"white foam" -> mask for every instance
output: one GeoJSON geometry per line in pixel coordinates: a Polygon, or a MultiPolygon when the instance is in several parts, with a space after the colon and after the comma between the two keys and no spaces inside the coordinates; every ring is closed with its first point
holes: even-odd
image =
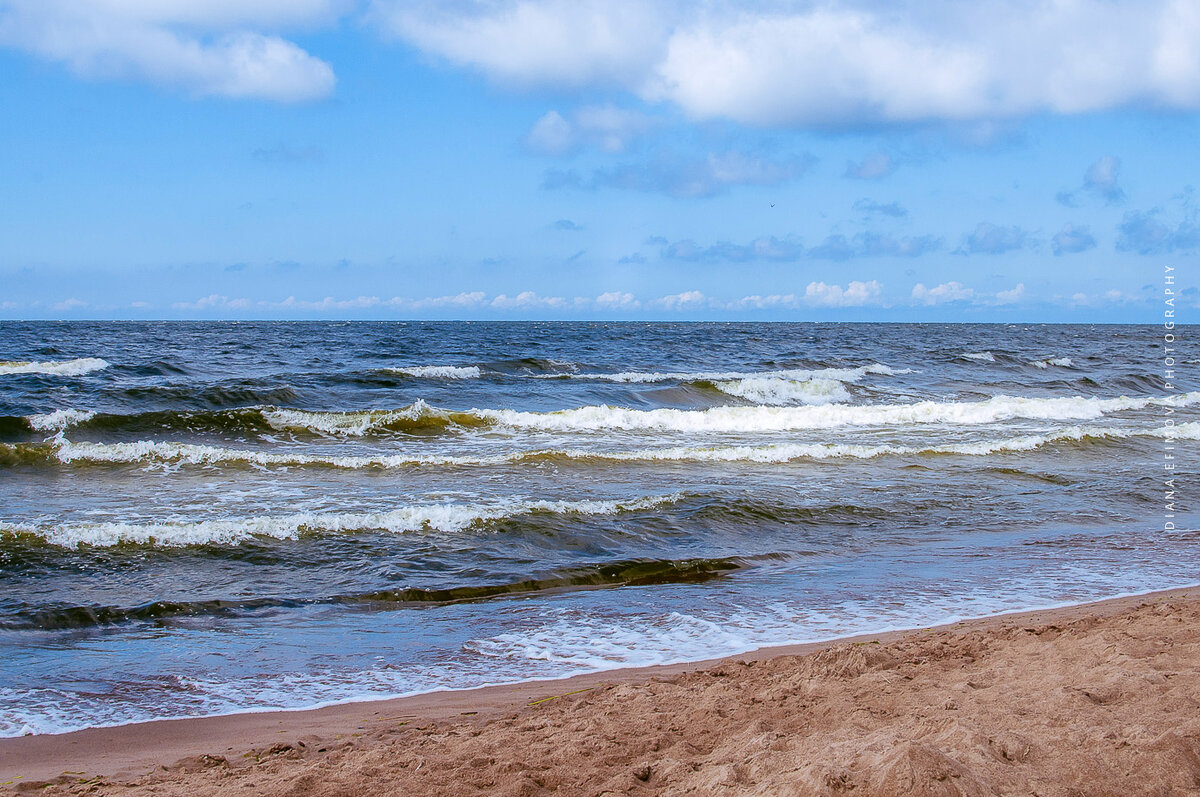
{"type": "Polygon", "coordinates": [[[476,366],[408,366],[406,367],[395,367],[384,369],[393,372],[421,378],[438,379],[466,379],[481,378],[482,370],[476,366]]]}
{"type": "Polygon", "coordinates": [[[393,410],[372,410],[341,412],[317,412],[277,408],[263,408],[261,412],[265,420],[275,429],[304,429],[336,435],[361,436],[397,422],[441,419],[449,423],[452,413],[431,406],[419,399],[409,406],[393,410]]]}
{"type": "Polygon", "coordinates": [[[267,467],[316,466],[346,469],[397,468],[420,466],[492,466],[546,457],[632,461],[704,461],[780,463],[806,459],[867,458],[892,455],[953,454],[976,455],[1033,450],[1053,443],[1086,439],[1124,439],[1142,437],[1200,440],[1200,421],[1152,429],[1071,426],[1051,433],[933,446],[877,445],[836,443],[798,443],[752,446],[683,446],[617,451],[574,449],[545,449],[490,456],[410,456],[406,455],[338,456],[260,451],[171,442],[141,441],[125,443],[77,443],[62,439],[56,441],[56,455],[60,462],[134,463],[157,463],[208,465],[239,462],[267,467]]]}
{"type": "Polygon", "coordinates": [[[511,457],[429,456],[387,455],[373,456],[325,456],[291,452],[287,453],[151,440],[115,443],[74,442],[61,438],[56,443],[56,458],[63,463],[77,462],[134,463],[150,462],[195,465],[213,465],[227,463],[241,463],[264,466],[302,466],[311,465],[350,469],[393,468],[421,465],[492,465],[511,461],[511,457]]]}
{"type": "Polygon", "coordinates": [[[801,404],[810,405],[819,405],[849,401],[851,397],[844,387],[844,383],[835,379],[815,378],[800,381],[786,379],[757,377],[726,381],[719,381],[713,384],[722,392],[760,404],[773,405],[801,404]]]}
{"type": "Polygon", "coordinates": [[[82,358],[66,361],[48,361],[42,362],[8,361],[0,362],[0,375],[27,374],[41,374],[63,376],[79,376],[108,368],[110,364],[105,360],[98,358],[82,358]]]}
{"type": "Polygon", "coordinates": [[[1069,368],[1073,366],[1072,360],[1068,357],[1063,357],[1059,358],[1049,358],[1041,360],[1030,361],[1029,364],[1041,369],[1047,369],[1052,366],[1069,368]]]}
{"type": "MultiPolygon", "coordinates": [[[[784,444],[761,446],[691,447],[685,446],[593,455],[614,459],[675,461],[702,461],[780,463],[806,459],[819,460],[839,458],[866,459],[890,455],[956,454],[983,456],[996,453],[1028,451],[1060,442],[1094,439],[1124,439],[1140,437],[1200,440],[1200,421],[1153,429],[1119,429],[1073,426],[1047,435],[1030,435],[977,442],[922,446],[810,443],[784,444]]],[[[584,456],[587,452],[560,452],[566,455],[584,456]]]]}
{"type": "MultiPolygon", "coordinates": [[[[571,374],[568,378],[630,383],[650,383],[672,381],[708,381],[712,382],[738,380],[763,379],[776,379],[798,381],[817,379],[835,380],[841,382],[857,382],[868,374],[893,375],[912,373],[911,369],[895,369],[878,363],[854,368],[795,369],[755,372],[725,371],[721,372],[635,372],[571,374]]],[[[567,375],[540,375],[536,378],[560,379],[567,375]]]]}
{"type": "Polygon", "coordinates": [[[1032,398],[1001,395],[979,402],[940,402],[926,401],[907,404],[806,406],[800,407],[717,407],[705,410],[656,409],[638,410],[602,405],[544,413],[524,412],[512,410],[473,410],[479,417],[514,428],[556,432],[642,431],[646,430],[715,433],[748,433],[789,431],[847,426],[876,426],[889,427],[936,424],[978,425],[1013,419],[1064,420],[1092,420],[1109,413],[1155,406],[1187,406],[1200,401],[1200,391],[1172,397],[1121,397],[1104,399],[1091,397],[1032,398]]]}
{"type": "Polygon", "coordinates": [[[27,416],[26,421],[32,429],[40,431],[62,431],[72,426],[87,422],[96,416],[94,412],[71,409],[62,409],[50,413],[27,416]]]}
{"type": "Polygon", "coordinates": [[[338,533],[375,530],[397,533],[429,531],[456,532],[497,520],[539,513],[574,515],[612,515],[627,511],[636,511],[679,501],[682,497],[677,494],[627,500],[535,501],[510,501],[484,505],[449,503],[404,506],[390,511],[361,513],[301,513],[272,517],[229,518],[199,521],[176,520],[158,523],[140,524],[112,522],[71,524],[48,526],[0,522],[0,534],[33,534],[52,544],[67,547],[86,545],[107,547],[123,543],[150,544],[170,547],[205,544],[235,544],[257,536],[279,539],[294,539],[304,532],[338,533]]]}
{"type": "Polygon", "coordinates": [[[965,358],[983,362],[995,362],[995,357],[989,350],[984,352],[974,353],[966,353],[962,356],[965,358]]]}

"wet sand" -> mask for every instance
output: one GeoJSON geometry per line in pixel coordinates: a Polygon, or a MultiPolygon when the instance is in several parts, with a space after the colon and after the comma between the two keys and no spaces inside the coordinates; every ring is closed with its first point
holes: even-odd
{"type": "Polygon", "coordinates": [[[992,617],[928,629],[761,650],[731,659],[661,667],[618,670],[566,679],[335,706],[311,711],[262,713],[158,722],[0,741],[0,789],[47,794],[270,795],[789,794],[1200,794],[1200,587],[1068,607],[992,617]]]}

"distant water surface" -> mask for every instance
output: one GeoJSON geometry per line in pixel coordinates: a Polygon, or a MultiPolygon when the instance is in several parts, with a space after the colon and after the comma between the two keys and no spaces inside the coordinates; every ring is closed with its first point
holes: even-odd
{"type": "Polygon", "coordinates": [[[1195,455],[1200,435],[1200,351],[1180,328],[1174,382],[1165,381],[1159,328],[1118,326],[362,322],[358,323],[0,323],[0,735],[343,701],[716,656],[781,644],[1200,582],[1195,455]],[[1165,529],[1165,454],[1175,455],[1174,529],[1165,529]]]}

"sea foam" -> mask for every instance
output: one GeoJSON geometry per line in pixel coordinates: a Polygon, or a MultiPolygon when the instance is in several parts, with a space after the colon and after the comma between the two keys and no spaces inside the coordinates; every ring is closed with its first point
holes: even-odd
{"type": "Polygon", "coordinates": [[[160,523],[136,524],[115,522],[77,523],[49,526],[0,522],[0,534],[31,534],[51,544],[66,547],[85,545],[107,547],[122,544],[150,544],[168,547],[209,544],[235,544],[256,537],[295,539],[303,533],[346,533],[364,531],[403,533],[427,531],[458,532],[500,520],[539,513],[570,515],[608,515],[647,509],[681,500],[682,496],[677,494],[624,500],[536,501],[509,501],[491,504],[444,503],[406,506],[383,512],[351,513],[300,513],[271,517],[224,518],[198,521],[174,520],[160,523]]]}
{"type": "Polygon", "coordinates": [[[0,362],[0,375],[31,374],[38,374],[62,376],[80,376],[108,368],[110,364],[105,360],[98,358],[82,358],[65,361],[47,361],[43,362],[9,361],[0,362]]]}
{"type": "Polygon", "coordinates": [[[415,377],[430,379],[472,379],[481,377],[482,371],[478,366],[426,366],[391,367],[384,370],[415,377]]]}
{"type": "Polygon", "coordinates": [[[708,461],[773,463],[844,458],[864,459],[890,455],[956,454],[982,456],[996,453],[1028,451],[1057,443],[1090,440],[1118,440],[1143,437],[1200,440],[1200,421],[1159,428],[1121,428],[1073,426],[1038,435],[1024,435],[971,442],[924,446],[853,443],[787,443],[764,445],[720,446],[681,446],[625,450],[539,449],[487,456],[413,455],[336,456],[294,452],[251,450],[173,442],[140,441],[124,443],[73,442],[60,438],[53,443],[53,458],[64,464],[78,462],[136,464],[152,463],[194,465],[242,464],[265,467],[325,467],[341,469],[397,468],[431,466],[493,466],[535,460],[662,461],[708,461]]]}

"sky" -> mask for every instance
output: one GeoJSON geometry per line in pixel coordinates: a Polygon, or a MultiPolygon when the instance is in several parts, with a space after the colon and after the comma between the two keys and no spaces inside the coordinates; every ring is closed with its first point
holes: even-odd
{"type": "Polygon", "coordinates": [[[1174,268],[1179,318],[1200,306],[1195,269],[1200,268],[1200,0],[977,0],[772,2],[577,0],[0,0],[0,318],[564,319],[1160,322],[1166,269],[1174,268]]]}

